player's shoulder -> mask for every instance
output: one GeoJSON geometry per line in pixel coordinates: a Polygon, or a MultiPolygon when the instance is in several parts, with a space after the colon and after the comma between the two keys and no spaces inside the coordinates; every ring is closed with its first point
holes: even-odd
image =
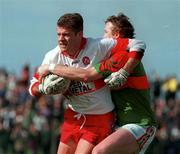
{"type": "Polygon", "coordinates": [[[129,42],[137,43],[141,43],[145,44],[145,42],[143,40],[134,38],[129,38],[129,40],[128,38],[129,42]]]}
{"type": "Polygon", "coordinates": [[[129,39],[129,43],[128,46],[130,47],[134,47],[132,46],[136,47],[140,47],[138,48],[145,50],[146,48],[146,44],[143,40],[137,39],[129,39]]]}
{"type": "Polygon", "coordinates": [[[141,43],[145,44],[146,43],[142,40],[134,38],[118,38],[117,41],[119,43],[135,43],[133,44],[137,43],[141,43]]]}
{"type": "Polygon", "coordinates": [[[60,49],[59,46],[56,46],[56,47],[50,50],[46,53],[46,56],[50,56],[50,57],[59,53],[60,49]]]}
{"type": "Polygon", "coordinates": [[[112,46],[116,44],[116,40],[115,40],[111,38],[104,38],[100,37],[102,38],[88,38],[87,40],[89,45],[90,44],[97,44],[101,45],[112,46]]]}

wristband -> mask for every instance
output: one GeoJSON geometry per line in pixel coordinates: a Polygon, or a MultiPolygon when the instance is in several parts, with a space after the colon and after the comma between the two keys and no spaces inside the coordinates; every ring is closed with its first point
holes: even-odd
{"type": "Polygon", "coordinates": [[[50,64],[48,68],[48,69],[51,73],[55,68],[56,64],[50,64]]]}
{"type": "Polygon", "coordinates": [[[121,73],[127,78],[129,75],[129,73],[122,68],[118,71],[121,73]]]}

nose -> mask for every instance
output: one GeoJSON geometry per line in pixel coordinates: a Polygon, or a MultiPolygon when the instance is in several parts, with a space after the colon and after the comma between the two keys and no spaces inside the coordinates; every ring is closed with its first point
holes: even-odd
{"type": "Polygon", "coordinates": [[[58,40],[60,41],[64,40],[64,36],[62,35],[58,35],[58,40]]]}

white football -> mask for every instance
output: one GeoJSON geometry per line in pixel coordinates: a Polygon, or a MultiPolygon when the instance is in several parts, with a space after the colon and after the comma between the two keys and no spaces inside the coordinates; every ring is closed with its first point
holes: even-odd
{"type": "Polygon", "coordinates": [[[44,89],[45,94],[60,94],[60,93],[62,94],[66,92],[66,91],[69,87],[71,81],[68,79],[66,79],[57,75],[53,74],[49,74],[45,76],[42,81],[43,91],[44,89]]]}

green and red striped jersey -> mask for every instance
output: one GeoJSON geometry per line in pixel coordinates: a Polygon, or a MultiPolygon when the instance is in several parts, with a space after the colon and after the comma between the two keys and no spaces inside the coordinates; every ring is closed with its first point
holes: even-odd
{"type": "MultiPolygon", "coordinates": [[[[150,89],[149,83],[142,63],[140,62],[135,68],[128,78],[127,82],[123,85],[120,89],[111,91],[112,97],[112,99],[115,105],[117,113],[117,121],[118,125],[122,126],[123,125],[133,123],[143,126],[154,125],[155,127],[156,123],[156,122],[154,114],[151,108],[150,89]]],[[[129,39],[119,39],[117,45],[113,49],[109,59],[105,60],[98,64],[94,65],[96,71],[105,77],[107,77],[110,73],[115,72],[122,68],[127,61],[129,57],[133,57],[136,58],[141,59],[143,55],[138,53],[140,52],[135,50],[133,51],[129,51],[128,49],[129,39]]]]}

